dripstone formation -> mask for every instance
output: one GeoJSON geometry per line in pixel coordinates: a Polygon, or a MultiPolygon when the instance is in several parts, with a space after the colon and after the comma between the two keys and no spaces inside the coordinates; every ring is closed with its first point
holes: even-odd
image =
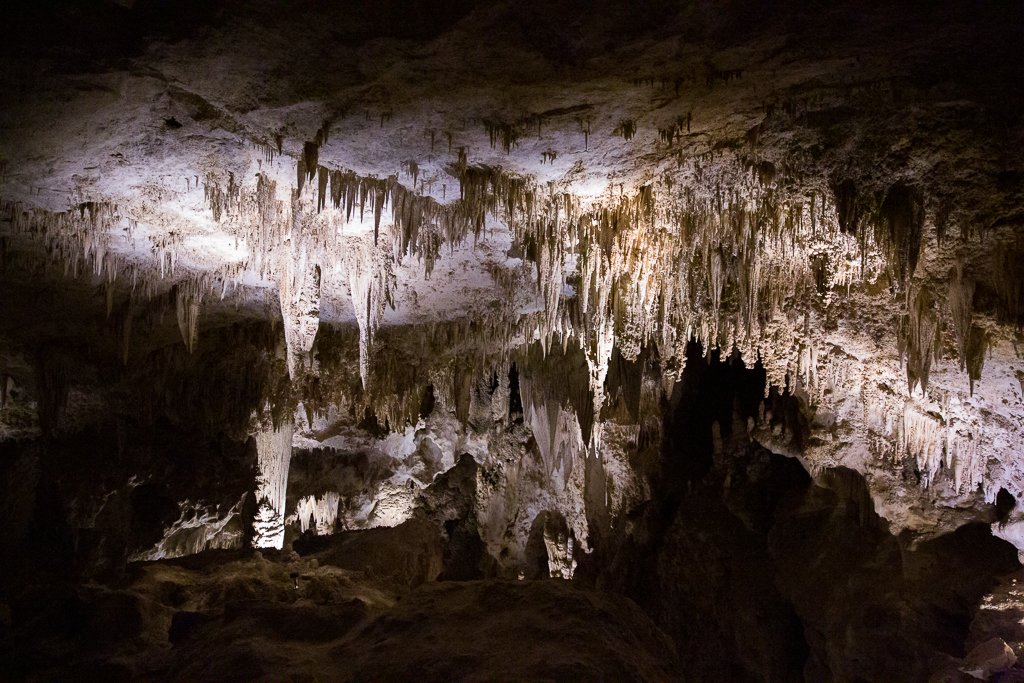
{"type": "Polygon", "coordinates": [[[346,2],[96,0],[4,8],[0,60],[0,538],[0,652],[14,680],[409,680],[963,681],[1024,679],[1020,578],[1024,527],[1024,117],[1024,11],[1012,4],[672,2],[346,2]]]}

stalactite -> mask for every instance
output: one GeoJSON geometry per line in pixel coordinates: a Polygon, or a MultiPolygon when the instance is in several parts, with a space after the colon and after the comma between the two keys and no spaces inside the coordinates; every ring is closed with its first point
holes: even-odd
{"type": "Polygon", "coordinates": [[[325,120],[315,134],[314,143],[318,149],[327,143],[329,138],[329,134],[330,122],[325,120]]]}
{"type": "Polygon", "coordinates": [[[306,166],[305,157],[303,156],[298,159],[296,166],[296,192],[300,195],[308,175],[308,167],[306,166]]]}
{"type": "Polygon", "coordinates": [[[112,314],[111,321],[115,342],[122,365],[127,366],[130,352],[130,347],[133,319],[131,301],[129,300],[112,314]]]}
{"type": "Polygon", "coordinates": [[[922,391],[926,391],[932,362],[940,341],[940,327],[934,299],[929,289],[923,286],[915,285],[907,292],[907,312],[902,318],[899,335],[901,348],[905,350],[905,359],[909,390],[913,391],[916,385],[920,384],[922,391]]]}
{"type": "Polygon", "coordinates": [[[394,278],[390,262],[381,250],[371,247],[361,246],[360,251],[353,251],[346,254],[345,269],[349,276],[349,284],[359,332],[359,365],[361,382],[364,390],[370,388],[370,359],[373,343],[373,339],[383,317],[384,307],[389,300],[394,278]]]}
{"type": "Polygon", "coordinates": [[[936,236],[938,244],[942,244],[946,233],[952,212],[952,201],[947,197],[943,197],[938,200],[935,212],[934,223],[936,230],[936,236]]]}
{"type": "Polygon", "coordinates": [[[970,335],[973,313],[973,300],[975,288],[974,280],[963,277],[963,264],[958,262],[955,267],[951,270],[949,278],[948,303],[953,324],[953,328],[957,341],[961,370],[965,370],[967,359],[967,349],[970,335]]]}
{"type": "Polygon", "coordinates": [[[197,280],[187,279],[175,286],[175,307],[176,317],[180,334],[187,349],[190,354],[194,351],[198,336],[198,322],[201,304],[206,287],[197,280]]]}
{"type": "Polygon", "coordinates": [[[1020,328],[1024,325],[1024,239],[1018,235],[1011,241],[1002,243],[999,247],[991,250],[991,265],[992,281],[1000,302],[1000,313],[1012,324],[1020,328]]]}
{"type": "Polygon", "coordinates": [[[291,242],[278,271],[281,275],[278,288],[282,319],[284,323],[285,338],[289,376],[294,379],[302,373],[317,333],[320,321],[321,287],[321,270],[304,247],[291,242]]]}
{"type": "Polygon", "coordinates": [[[856,184],[848,178],[841,181],[834,181],[831,188],[834,196],[839,229],[844,233],[857,234],[861,218],[859,199],[856,184]]]}
{"type": "Polygon", "coordinates": [[[924,221],[923,196],[919,189],[903,183],[898,183],[890,187],[879,211],[880,216],[876,228],[876,241],[885,248],[895,272],[896,279],[902,283],[912,277],[916,268],[920,252],[924,221]]]}
{"type": "Polygon", "coordinates": [[[607,377],[609,364],[614,348],[615,341],[614,326],[611,321],[605,320],[595,332],[592,352],[588,348],[587,359],[590,370],[590,391],[593,396],[593,412],[592,425],[583,425],[582,430],[584,435],[590,432],[589,437],[591,452],[597,453],[601,445],[601,430],[602,426],[601,415],[605,400],[605,381],[607,377]]]}
{"type": "Polygon", "coordinates": [[[613,131],[613,135],[619,136],[628,141],[632,139],[636,132],[636,125],[634,120],[630,119],[623,119],[613,131]]]}
{"type": "Polygon", "coordinates": [[[303,146],[302,159],[301,157],[306,174],[306,180],[313,180],[316,176],[319,165],[319,144],[315,141],[306,141],[303,146]]]}
{"type": "Polygon", "coordinates": [[[319,166],[317,170],[318,189],[317,202],[317,212],[319,213],[326,206],[328,175],[328,171],[324,166],[319,166]]]}
{"type": "Polygon", "coordinates": [[[709,276],[708,281],[712,315],[716,323],[720,316],[722,295],[724,284],[724,276],[722,258],[719,250],[713,249],[710,255],[708,269],[709,276]]]}
{"type": "Polygon", "coordinates": [[[970,394],[973,395],[974,383],[981,379],[982,372],[988,347],[988,334],[984,328],[976,324],[972,324],[965,349],[966,365],[970,386],[970,394]]]}

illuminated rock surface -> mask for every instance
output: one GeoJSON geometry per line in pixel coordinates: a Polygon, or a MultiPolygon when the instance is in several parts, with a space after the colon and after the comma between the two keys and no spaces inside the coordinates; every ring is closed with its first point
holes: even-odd
{"type": "Polygon", "coordinates": [[[1011,4],[929,7],[729,3],[306,3],[101,1],[3,9],[0,136],[0,490],[4,515],[0,640],[15,677],[241,679],[281,677],[427,679],[903,680],[1014,677],[1024,668],[1013,580],[1024,545],[1024,215],[1022,12],[1011,4]]]}

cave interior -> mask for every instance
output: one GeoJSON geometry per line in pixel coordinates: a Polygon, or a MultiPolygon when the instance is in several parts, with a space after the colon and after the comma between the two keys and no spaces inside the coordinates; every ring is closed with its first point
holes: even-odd
{"type": "Polygon", "coordinates": [[[1024,681],[1024,294],[1024,5],[1018,2],[610,0],[347,0],[57,0],[3,5],[0,14],[0,470],[0,680],[365,681],[1024,681]]]}

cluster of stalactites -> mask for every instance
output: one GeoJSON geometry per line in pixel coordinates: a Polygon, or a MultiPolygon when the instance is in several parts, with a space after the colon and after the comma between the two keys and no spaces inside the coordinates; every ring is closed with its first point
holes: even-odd
{"type": "MultiPolygon", "coordinates": [[[[510,353],[527,339],[531,316],[520,318],[474,320],[466,318],[405,327],[388,327],[381,330],[382,338],[372,347],[366,368],[359,364],[360,374],[345,380],[353,364],[324,347],[319,353],[327,362],[321,362],[320,371],[336,380],[332,384],[332,394],[316,407],[323,412],[332,404],[350,405],[359,416],[368,410],[382,423],[394,429],[417,424],[427,392],[443,409],[453,411],[461,419],[467,418],[472,401],[470,393],[482,380],[491,383],[499,375],[498,385],[508,381],[510,353]],[[367,384],[363,385],[363,371],[367,372],[367,384]]],[[[332,330],[317,344],[350,346],[354,341],[332,330]]]]}
{"type": "Polygon", "coordinates": [[[834,178],[829,185],[835,204],[837,225],[844,234],[857,235],[863,244],[872,238],[886,256],[894,281],[901,286],[908,282],[914,274],[920,254],[925,225],[924,194],[917,186],[900,180],[887,188],[880,202],[873,198],[851,178],[834,178]]]}
{"type": "Polygon", "coordinates": [[[414,256],[423,260],[426,273],[430,274],[444,244],[462,243],[469,235],[478,236],[483,229],[485,214],[482,205],[462,199],[443,205],[430,197],[421,195],[399,183],[396,175],[383,179],[370,176],[361,176],[352,171],[327,168],[321,164],[309,178],[317,180],[316,205],[318,213],[330,205],[343,214],[345,222],[350,222],[357,213],[361,223],[367,211],[372,211],[375,243],[379,241],[382,217],[389,207],[393,226],[394,248],[399,257],[414,256]]]}
{"type": "MultiPolygon", "coordinates": [[[[835,201],[838,224],[842,232],[858,235],[863,254],[868,252],[871,240],[884,255],[892,284],[906,295],[906,311],[901,318],[898,338],[900,357],[905,359],[909,390],[927,389],[931,363],[941,357],[944,314],[948,309],[961,368],[967,371],[971,394],[981,374],[988,342],[986,329],[974,321],[973,304],[977,283],[963,260],[958,259],[950,271],[944,300],[942,291],[928,284],[928,276],[919,281],[914,278],[925,237],[925,195],[920,188],[905,181],[896,182],[877,195],[881,201],[872,198],[850,178],[833,181],[831,187],[835,201]]],[[[1011,321],[1019,322],[1024,300],[1024,269],[1020,265],[1021,248],[993,248],[994,262],[986,265],[990,282],[999,295],[1003,311],[1011,321]]],[[[937,243],[942,243],[949,215],[949,204],[940,200],[934,216],[937,243]]],[[[969,236],[962,230],[964,240],[969,236]]]]}
{"type": "Polygon", "coordinates": [[[531,379],[525,376],[520,376],[520,395],[522,400],[524,420],[534,437],[542,463],[549,480],[553,482],[556,488],[563,487],[568,480],[578,456],[585,451],[586,446],[575,411],[568,405],[564,405],[558,400],[550,399],[536,390],[531,379]]]}
{"type": "MultiPolygon", "coordinates": [[[[539,189],[531,180],[493,168],[469,165],[463,152],[449,170],[460,179],[460,199],[444,209],[448,217],[458,216],[463,227],[438,235],[437,245],[479,229],[488,213],[506,221],[526,258],[535,264],[538,293],[545,309],[536,335],[546,350],[556,338],[564,344],[573,338],[591,353],[594,388],[598,390],[610,338],[631,358],[644,343],[656,342],[669,357],[692,335],[711,343],[727,344],[729,336],[756,336],[759,324],[783,305],[814,289],[815,277],[806,257],[809,241],[824,234],[825,205],[783,203],[770,191],[762,191],[753,199],[721,192],[702,197],[691,191],[661,191],[668,198],[659,202],[653,185],[644,185],[634,194],[581,209],[577,200],[567,193],[539,189]],[[576,297],[563,295],[571,273],[566,271],[568,256],[577,257],[576,297]]],[[[377,180],[367,184],[356,175],[332,171],[324,176],[338,207],[350,212],[385,191],[377,180]]],[[[819,260],[830,266],[819,279],[819,289],[857,281],[848,244],[841,243],[840,254],[818,252],[819,260]]],[[[438,219],[408,201],[414,195],[406,192],[397,210],[407,228],[398,231],[401,254],[412,242],[424,220],[438,224],[438,219]]]]}
{"type": "Polygon", "coordinates": [[[463,422],[475,411],[491,412],[495,423],[509,420],[511,386],[517,382],[513,377],[525,373],[559,391],[556,403],[564,403],[567,398],[588,434],[592,417],[592,398],[588,392],[587,366],[582,353],[574,348],[568,349],[574,356],[571,380],[554,357],[547,364],[539,344],[530,345],[542,313],[478,319],[469,317],[408,326],[381,328],[371,350],[366,368],[368,383],[364,387],[354,350],[359,345],[358,332],[325,325],[316,343],[321,381],[316,383],[317,391],[303,403],[314,414],[325,414],[334,406],[341,406],[362,417],[369,410],[381,424],[397,430],[416,423],[422,414],[426,395],[443,410],[452,411],[463,422]]]}
{"type": "Polygon", "coordinates": [[[665,201],[659,211],[651,188],[646,187],[609,208],[603,206],[585,215],[577,224],[579,286],[570,318],[583,329],[583,335],[596,349],[595,334],[605,334],[605,320],[612,319],[616,343],[627,357],[633,357],[644,344],[655,341],[669,357],[692,335],[708,343],[721,345],[757,334],[760,323],[787,300],[804,291],[810,291],[811,273],[808,264],[790,256],[801,247],[780,239],[783,224],[795,233],[804,222],[805,207],[782,207],[769,195],[753,206],[739,200],[718,206],[686,194],[665,201]]]}
{"type": "Polygon", "coordinates": [[[40,209],[25,210],[20,203],[4,203],[3,212],[11,223],[14,234],[27,234],[43,243],[51,259],[63,265],[66,276],[77,277],[82,271],[90,270],[97,276],[116,267],[117,259],[109,254],[112,230],[122,227],[130,240],[135,227],[134,221],[121,215],[116,204],[91,200],[76,203],[66,211],[57,212],[40,209]]]}
{"type": "Polygon", "coordinates": [[[115,205],[101,202],[80,202],[68,211],[55,212],[38,209],[25,212],[18,204],[4,203],[3,212],[12,224],[15,236],[42,241],[46,249],[46,259],[62,267],[65,276],[98,280],[106,300],[107,317],[113,329],[121,361],[127,365],[133,324],[141,301],[144,310],[173,310],[183,342],[190,353],[195,349],[198,338],[198,323],[203,303],[208,297],[218,297],[222,300],[237,289],[246,264],[230,263],[212,272],[180,271],[176,266],[176,251],[180,238],[174,235],[150,237],[152,251],[157,257],[157,264],[143,262],[129,255],[115,253],[110,249],[111,233],[126,230],[130,236],[135,223],[120,213],[115,205]]]}
{"type": "MultiPolygon", "coordinates": [[[[270,255],[286,242],[306,253],[313,273],[332,258],[345,261],[361,336],[360,373],[364,390],[369,386],[372,339],[391,295],[390,280],[377,256],[340,259],[341,239],[314,219],[329,205],[349,221],[372,210],[376,239],[386,208],[391,209],[395,258],[418,254],[429,274],[443,244],[453,244],[481,232],[488,214],[506,221],[525,257],[536,267],[537,292],[544,306],[535,334],[546,352],[557,339],[565,346],[572,339],[588,353],[595,413],[601,411],[601,383],[612,344],[632,359],[645,344],[656,343],[662,358],[680,358],[690,336],[723,348],[758,336],[763,325],[784,307],[805,306],[817,295],[828,306],[832,289],[874,276],[865,266],[867,253],[884,255],[893,278],[906,284],[908,310],[899,334],[910,385],[926,387],[932,358],[938,352],[941,324],[930,292],[909,285],[919,257],[924,219],[922,192],[906,182],[892,185],[872,212],[852,180],[833,181],[830,192],[812,193],[809,198],[785,195],[770,164],[730,170],[725,162],[704,170],[695,164],[695,186],[676,186],[668,176],[582,208],[576,196],[496,168],[469,164],[463,149],[448,170],[460,182],[460,198],[444,205],[399,184],[395,176],[383,180],[321,165],[320,148],[327,141],[326,126],[303,149],[296,171],[297,188],[291,202],[278,200],[276,184],[261,172],[251,193],[228,174],[226,185],[208,176],[204,195],[216,221],[236,228],[263,276],[275,268],[270,255]],[[316,184],[316,194],[304,204],[300,198],[303,188],[316,184]],[[569,259],[575,257],[576,272],[568,272],[569,259]],[[565,296],[566,286],[572,286],[576,296],[565,296]],[[865,229],[870,215],[875,230],[865,229]]],[[[973,380],[979,375],[985,347],[985,332],[971,321],[972,280],[958,274],[950,286],[949,303],[961,358],[973,380]]],[[[104,225],[117,211],[94,203],[84,203],[53,221],[56,234],[76,234],[73,224],[104,225]]],[[[107,230],[86,230],[77,247],[102,264],[107,230]]],[[[194,295],[181,301],[177,311],[187,347],[195,345],[193,303],[202,296],[194,295]]],[[[295,295],[305,290],[292,281],[281,287],[282,312],[288,321],[295,295]]],[[[308,354],[311,335],[288,345],[308,354]]],[[[1020,288],[1019,279],[1006,278],[1009,300],[1020,288]]],[[[174,262],[173,244],[165,250],[174,262]]]]}
{"type": "Polygon", "coordinates": [[[985,458],[979,455],[979,438],[972,429],[951,419],[944,419],[941,415],[921,411],[913,402],[908,402],[904,408],[903,419],[900,426],[901,436],[897,443],[897,455],[913,458],[921,478],[922,487],[927,488],[933,485],[936,475],[944,469],[951,474],[950,485],[955,493],[962,494],[972,491],[983,481],[985,472],[985,458]]]}
{"type": "MultiPolygon", "coordinates": [[[[759,173],[757,188],[742,186],[701,194],[690,188],[659,187],[660,201],[653,202],[642,187],[636,194],[582,213],[575,232],[579,279],[574,300],[559,303],[575,308],[568,317],[580,342],[593,350],[608,318],[614,321],[615,344],[629,357],[650,340],[656,342],[663,357],[679,356],[678,342],[692,334],[707,343],[727,347],[757,337],[762,326],[784,307],[808,308],[816,299],[827,309],[835,291],[886,275],[897,290],[906,293],[907,307],[898,336],[911,390],[918,386],[926,390],[932,361],[940,355],[944,308],[929,286],[915,280],[925,222],[923,191],[906,182],[895,183],[882,194],[876,208],[869,210],[850,180],[832,184],[832,203],[827,193],[811,193],[809,200],[785,194],[772,180],[759,173]]],[[[972,304],[975,285],[959,265],[950,279],[948,301],[961,362],[973,384],[980,376],[987,344],[985,328],[973,321],[972,304]]],[[[999,250],[1007,262],[996,264],[991,280],[1011,320],[1019,316],[1024,269],[1010,262],[1020,250],[999,250]]],[[[598,369],[597,354],[590,353],[598,369]]]]}
{"type": "MultiPolygon", "coordinates": [[[[441,246],[480,232],[489,213],[506,221],[527,258],[535,264],[537,287],[546,314],[539,328],[542,345],[575,337],[581,345],[597,350],[599,336],[608,336],[608,320],[617,344],[631,357],[645,343],[656,341],[670,356],[692,334],[711,343],[727,344],[730,335],[755,336],[760,322],[814,281],[810,266],[793,257],[806,247],[801,233],[819,232],[813,200],[809,206],[782,203],[768,188],[753,199],[719,190],[709,197],[663,187],[659,203],[653,184],[644,185],[633,195],[598,203],[584,212],[571,194],[537,187],[533,181],[495,168],[469,165],[462,150],[448,170],[460,180],[460,198],[445,206],[402,187],[393,176],[385,181],[317,165],[311,173],[312,154],[304,154],[302,178],[318,181],[317,209],[325,208],[328,198],[347,220],[371,207],[377,232],[381,214],[389,204],[392,210],[396,256],[419,253],[429,274],[441,246]],[[565,268],[570,256],[577,256],[579,280],[574,298],[563,295],[571,273],[565,268]]],[[[854,279],[846,259],[818,255],[821,262],[831,260],[827,279],[848,284],[854,279]]],[[[367,296],[362,291],[354,301],[367,345],[372,338],[373,323],[364,316],[367,296]]],[[[354,285],[365,278],[349,273],[354,285]]],[[[595,371],[600,374],[600,360],[594,355],[595,371]]]]}
{"type": "MultiPolygon", "coordinates": [[[[463,152],[453,168],[461,183],[461,199],[442,207],[401,187],[393,177],[385,181],[317,166],[318,210],[324,207],[327,195],[348,220],[372,205],[376,232],[381,212],[390,202],[399,230],[395,230],[398,254],[408,253],[424,234],[433,234],[425,261],[428,272],[441,241],[462,239],[469,230],[479,231],[488,212],[506,220],[537,270],[538,292],[544,304],[538,335],[545,353],[555,338],[564,346],[574,337],[589,356],[594,413],[601,412],[601,386],[611,346],[617,344],[626,357],[634,357],[642,345],[654,340],[668,357],[692,334],[711,343],[725,344],[723,333],[754,335],[757,321],[781,305],[807,276],[794,268],[799,230],[809,224],[812,234],[817,231],[815,207],[782,207],[770,192],[763,192],[756,202],[723,192],[703,198],[686,189],[658,203],[653,185],[645,185],[636,192],[582,211],[571,194],[539,190],[530,180],[492,168],[467,165],[463,152]],[[564,297],[566,258],[574,252],[578,259],[577,297],[564,297]],[[436,226],[446,220],[451,229],[437,233],[436,226]],[[722,320],[726,308],[734,321],[722,320]]],[[[318,287],[320,256],[308,254],[308,244],[329,252],[331,238],[302,216],[302,202],[278,202],[275,183],[260,173],[252,196],[244,193],[230,174],[226,189],[207,179],[207,197],[215,217],[224,220],[249,214],[254,220],[236,221],[250,226],[246,239],[261,264],[282,240],[291,245],[280,288],[282,313],[286,322],[290,367],[309,350],[316,329],[318,296],[302,297],[318,287]],[[292,276],[295,248],[314,265],[300,268],[302,284],[292,276]],[[310,304],[294,315],[295,299],[310,304]]],[[[378,259],[361,253],[345,260],[360,332],[360,373],[364,390],[369,384],[370,345],[391,292],[378,259]]],[[[186,347],[194,348],[201,289],[188,284],[178,290],[177,313],[186,347]]],[[[309,164],[313,157],[306,153],[307,179],[313,179],[309,164]]],[[[80,210],[94,221],[93,207],[80,210]]]]}
{"type": "Polygon", "coordinates": [[[296,508],[296,514],[302,533],[312,530],[316,535],[328,535],[334,533],[339,511],[340,497],[337,491],[329,491],[320,496],[309,495],[302,498],[298,501],[296,508]]]}
{"type": "Polygon", "coordinates": [[[974,384],[981,376],[988,344],[988,335],[984,327],[974,322],[973,305],[974,281],[963,274],[963,264],[957,264],[951,271],[945,300],[926,283],[914,281],[906,292],[907,310],[901,317],[898,333],[898,350],[906,368],[909,392],[919,387],[923,393],[927,389],[932,363],[941,359],[943,351],[943,335],[946,309],[951,321],[961,368],[967,371],[970,389],[973,395],[974,384]]]}
{"type": "MultiPolygon", "coordinates": [[[[278,276],[282,300],[282,313],[287,323],[293,315],[293,297],[303,289],[293,286],[292,268],[272,260],[272,254],[299,252],[319,269],[331,263],[338,262],[346,273],[361,334],[361,373],[365,389],[369,381],[369,356],[374,332],[381,320],[385,304],[392,304],[393,265],[377,246],[383,212],[390,206],[392,220],[393,260],[412,254],[422,259],[428,277],[443,244],[454,244],[482,231],[487,210],[495,205],[492,192],[487,200],[459,199],[446,206],[403,187],[394,176],[383,180],[316,165],[319,142],[311,147],[308,143],[299,164],[299,186],[290,203],[278,200],[276,184],[264,174],[259,174],[253,192],[242,191],[229,173],[227,187],[220,186],[209,176],[206,185],[207,202],[215,218],[244,240],[261,275],[285,272],[278,276]],[[374,248],[353,245],[316,218],[329,202],[347,224],[358,214],[361,222],[367,210],[373,210],[374,248]],[[316,212],[301,199],[302,184],[316,179],[316,212]]],[[[505,190],[511,183],[497,182],[505,190]]],[[[303,329],[316,327],[302,324],[303,329]]],[[[289,341],[289,350],[296,345],[289,341]]]]}

